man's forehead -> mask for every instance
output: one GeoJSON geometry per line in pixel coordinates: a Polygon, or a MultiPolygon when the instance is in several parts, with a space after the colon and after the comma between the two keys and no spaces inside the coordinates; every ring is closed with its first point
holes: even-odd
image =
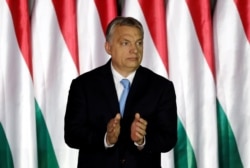
{"type": "Polygon", "coordinates": [[[115,29],[115,33],[116,35],[129,38],[130,37],[137,37],[138,39],[142,39],[142,35],[139,29],[135,27],[129,26],[120,26],[115,29]]]}

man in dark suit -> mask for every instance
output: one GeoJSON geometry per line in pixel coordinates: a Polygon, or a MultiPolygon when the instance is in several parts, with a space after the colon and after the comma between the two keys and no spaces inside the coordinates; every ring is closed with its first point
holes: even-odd
{"type": "Polygon", "coordinates": [[[84,74],[73,80],[70,88],[65,118],[65,141],[70,147],[79,149],[78,167],[87,168],[161,168],[161,153],[170,151],[175,145],[177,140],[177,114],[175,90],[172,82],[156,74],[150,70],[140,65],[142,60],[143,50],[143,28],[140,22],[133,18],[129,17],[117,17],[107,26],[105,48],[111,59],[104,65],[84,74]],[[130,86],[124,110],[119,108],[119,103],[124,87],[119,81],[124,78],[129,80],[130,86]]]}

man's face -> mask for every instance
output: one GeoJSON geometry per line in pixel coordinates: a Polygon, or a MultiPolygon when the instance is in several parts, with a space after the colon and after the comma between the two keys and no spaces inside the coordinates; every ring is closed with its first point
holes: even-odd
{"type": "Polygon", "coordinates": [[[136,70],[139,66],[141,64],[143,52],[143,38],[141,33],[139,29],[134,27],[126,26],[118,26],[114,28],[112,37],[111,37],[110,41],[105,43],[105,48],[108,54],[110,54],[112,58],[112,64],[115,69],[121,74],[126,77],[130,73],[136,70]]]}

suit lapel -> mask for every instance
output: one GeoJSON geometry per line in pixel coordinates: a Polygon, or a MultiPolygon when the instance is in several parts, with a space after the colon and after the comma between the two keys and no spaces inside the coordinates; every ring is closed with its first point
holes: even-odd
{"type": "Polygon", "coordinates": [[[113,116],[114,115],[119,112],[119,102],[118,100],[116,91],[113,77],[111,69],[111,64],[110,66],[111,60],[109,60],[108,63],[103,66],[102,73],[102,78],[103,76],[102,82],[103,82],[101,86],[103,87],[103,90],[106,95],[105,97],[107,97],[109,104],[111,108],[111,112],[113,116]]]}
{"type": "Polygon", "coordinates": [[[139,101],[144,94],[145,89],[146,91],[147,85],[147,74],[143,73],[143,67],[140,66],[137,70],[130,89],[129,94],[126,101],[126,105],[125,109],[124,116],[134,115],[135,112],[131,111],[131,107],[135,106],[138,101],[138,99],[139,101]]]}
{"type": "MultiPolygon", "coordinates": [[[[144,71],[143,67],[140,66],[136,72],[135,76],[128,95],[126,102],[125,110],[124,114],[124,118],[131,113],[133,114],[135,112],[132,112],[130,107],[134,107],[134,103],[138,102],[138,101],[144,93],[142,93],[146,90],[147,84],[147,76],[148,75],[143,72],[144,71]]],[[[111,108],[111,112],[112,116],[119,112],[119,102],[116,91],[113,77],[111,69],[111,60],[109,60],[102,68],[101,72],[102,74],[101,76],[103,77],[101,86],[103,87],[103,90],[108,100],[109,104],[111,108]]]]}

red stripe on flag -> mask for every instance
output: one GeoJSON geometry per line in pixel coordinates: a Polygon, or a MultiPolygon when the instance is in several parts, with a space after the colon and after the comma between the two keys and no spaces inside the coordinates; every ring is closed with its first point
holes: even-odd
{"type": "Polygon", "coordinates": [[[239,14],[241,18],[241,19],[244,29],[245,32],[249,42],[250,42],[250,1],[248,0],[235,0],[236,5],[238,9],[239,14]]]}
{"type": "Polygon", "coordinates": [[[117,16],[117,5],[116,0],[95,0],[95,2],[99,15],[100,18],[103,31],[105,34],[106,28],[108,24],[113,18],[117,16]]]}
{"type": "Polygon", "coordinates": [[[26,63],[31,75],[32,78],[33,76],[32,66],[31,47],[30,26],[30,20],[28,6],[28,1],[18,0],[6,0],[10,9],[12,16],[15,32],[17,39],[18,44],[26,63]]]}
{"type": "Polygon", "coordinates": [[[78,71],[79,73],[79,64],[78,51],[77,34],[76,15],[76,1],[74,0],[53,0],[54,7],[57,15],[57,17],[61,31],[67,46],[78,71]]]}
{"type": "Polygon", "coordinates": [[[166,21],[166,14],[165,1],[163,0],[156,0],[152,1],[144,0],[139,0],[140,5],[144,14],[149,30],[155,45],[161,58],[163,63],[165,66],[167,73],[168,71],[168,62],[167,48],[167,44],[166,21]]]}
{"type": "Polygon", "coordinates": [[[196,1],[198,0],[186,0],[188,6],[192,17],[197,34],[203,53],[205,57],[213,75],[215,80],[215,68],[214,61],[213,42],[212,23],[211,15],[210,0],[196,1]]]}

